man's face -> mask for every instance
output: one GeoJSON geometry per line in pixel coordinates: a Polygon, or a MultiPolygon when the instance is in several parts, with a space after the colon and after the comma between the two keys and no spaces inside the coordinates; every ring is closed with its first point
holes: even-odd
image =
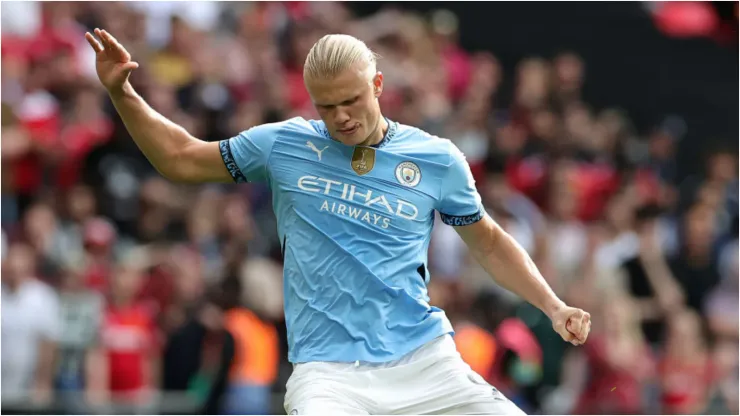
{"type": "Polygon", "coordinates": [[[144,282],[144,277],[142,271],[136,267],[132,267],[127,265],[120,265],[115,272],[112,281],[111,289],[114,295],[115,296],[127,301],[132,300],[138,293],[141,289],[144,282]]]}
{"type": "Polygon", "coordinates": [[[383,77],[381,73],[370,74],[366,65],[356,65],[346,70],[333,79],[311,79],[305,81],[307,89],[312,98],[314,105],[332,137],[346,145],[351,146],[369,144],[379,139],[380,117],[379,103],[377,99],[382,91],[383,77]]]}

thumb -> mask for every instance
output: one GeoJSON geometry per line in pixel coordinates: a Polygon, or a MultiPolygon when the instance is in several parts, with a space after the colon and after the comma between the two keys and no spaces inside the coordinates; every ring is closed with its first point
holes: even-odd
{"type": "Polygon", "coordinates": [[[572,316],[571,318],[570,317],[566,322],[565,329],[566,327],[567,332],[576,337],[580,330],[579,320],[574,320],[572,316]]]}
{"type": "Polygon", "coordinates": [[[564,341],[569,342],[571,342],[576,339],[576,338],[573,333],[566,328],[567,327],[562,327],[562,328],[559,332],[564,341]]]}
{"type": "Polygon", "coordinates": [[[139,65],[138,63],[134,61],[131,61],[124,64],[123,64],[122,68],[125,72],[129,73],[139,67],[139,65]]]}

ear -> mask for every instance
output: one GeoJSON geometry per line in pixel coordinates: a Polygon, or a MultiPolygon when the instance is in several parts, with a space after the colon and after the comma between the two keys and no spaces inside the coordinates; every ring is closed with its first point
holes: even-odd
{"type": "Polygon", "coordinates": [[[378,71],[374,77],[373,80],[373,84],[374,94],[376,98],[379,98],[382,93],[383,89],[383,76],[382,72],[378,71]]]}

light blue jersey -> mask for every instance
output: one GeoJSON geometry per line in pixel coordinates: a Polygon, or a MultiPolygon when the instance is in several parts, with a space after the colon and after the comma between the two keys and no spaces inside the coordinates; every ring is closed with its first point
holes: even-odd
{"type": "Polygon", "coordinates": [[[438,138],[416,128],[389,121],[389,129],[382,142],[373,147],[349,146],[331,139],[323,122],[296,118],[282,122],[257,126],[220,143],[221,154],[235,182],[265,182],[270,185],[284,257],[284,296],[290,361],[294,363],[318,361],[343,362],[385,362],[395,360],[439,336],[453,331],[443,311],[430,305],[426,286],[429,281],[427,256],[435,210],[439,212],[444,222],[451,225],[465,225],[480,221],[484,212],[468,165],[463,155],[449,140],[438,138]]]}

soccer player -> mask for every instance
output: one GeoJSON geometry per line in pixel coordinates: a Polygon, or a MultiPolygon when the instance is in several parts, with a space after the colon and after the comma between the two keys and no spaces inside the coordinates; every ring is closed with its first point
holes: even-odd
{"type": "Polygon", "coordinates": [[[383,74],[376,69],[376,56],[362,41],[347,35],[326,35],[312,47],[305,62],[303,80],[322,120],[293,119],[254,127],[221,142],[203,142],[152,109],[133,89],[127,78],[138,65],[120,43],[106,31],[95,30],[98,39],[88,32],[85,36],[97,54],[96,71],[133,139],[156,169],[169,180],[185,182],[267,182],[271,187],[284,259],[285,309],[292,374],[287,384],[284,409],[291,414],[516,414],[522,412],[460,359],[452,338],[453,330],[443,311],[428,304],[427,252],[435,211],[460,234],[474,256],[499,284],[514,292],[546,313],[560,337],[578,346],[586,341],[590,328],[590,314],[568,306],[556,297],[526,253],[485,212],[464,156],[450,141],[382,117],[377,98],[383,93],[383,74]]]}

